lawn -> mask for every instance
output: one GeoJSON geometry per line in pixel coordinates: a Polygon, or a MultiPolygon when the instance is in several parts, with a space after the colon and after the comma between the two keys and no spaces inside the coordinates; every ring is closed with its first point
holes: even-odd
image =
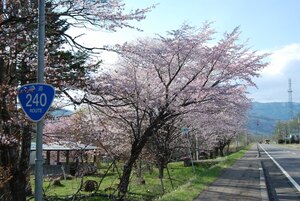
{"type": "MultiPolygon", "coordinates": [[[[215,159],[219,162],[208,161],[203,163],[197,163],[195,169],[195,175],[193,172],[191,167],[184,167],[183,162],[174,162],[169,164],[168,167],[173,185],[174,189],[172,186],[166,170],[165,170],[163,182],[164,186],[164,192],[163,192],[160,180],[158,177],[158,172],[157,168],[153,168],[150,172],[149,168],[143,167],[143,179],[145,180],[145,184],[140,185],[137,181],[136,174],[132,174],[129,190],[128,199],[132,200],[143,201],[157,200],[160,201],[184,201],[193,200],[201,191],[218,178],[224,168],[231,166],[236,160],[243,156],[243,155],[248,147],[221,159],[215,159]]],[[[80,200],[90,201],[101,200],[105,201],[110,199],[98,195],[116,194],[116,190],[119,177],[117,171],[109,171],[106,177],[102,178],[109,164],[107,163],[100,163],[100,169],[98,172],[98,176],[88,176],[83,178],[83,182],[90,180],[94,180],[98,182],[103,179],[98,191],[95,193],[95,197],[84,198],[80,198],[80,200]]],[[[53,200],[60,200],[60,198],[66,198],[71,196],[77,192],[80,186],[81,178],[72,178],[60,180],[61,186],[56,186],[52,185],[54,179],[46,178],[45,177],[43,187],[46,196],[54,198],[53,200]]],[[[80,195],[91,195],[91,193],[82,190],[77,193],[80,195]]],[[[119,164],[119,168],[121,171],[121,164],[119,164]]],[[[32,178],[32,184],[34,184],[33,177],[32,178]]]]}

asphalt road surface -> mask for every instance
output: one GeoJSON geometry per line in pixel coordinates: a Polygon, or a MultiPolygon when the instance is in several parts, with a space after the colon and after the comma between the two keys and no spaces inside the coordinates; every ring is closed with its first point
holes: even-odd
{"type": "Polygon", "coordinates": [[[284,200],[282,201],[289,200],[289,201],[296,200],[300,200],[300,150],[293,149],[280,146],[264,144],[260,144],[259,147],[261,155],[261,160],[263,161],[263,165],[267,173],[267,179],[269,182],[270,186],[268,186],[271,190],[273,189],[273,200],[284,200]]]}
{"type": "Polygon", "coordinates": [[[217,180],[204,191],[203,191],[195,201],[250,201],[262,201],[260,182],[260,160],[257,156],[257,145],[253,145],[250,150],[246,152],[244,156],[239,160],[231,167],[225,170],[218,180],[217,180]]]}
{"type": "Polygon", "coordinates": [[[231,167],[226,169],[221,176],[195,199],[195,201],[262,201],[300,201],[300,150],[293,149],[280,146],[265,144],[258,144],[260,145],[255,145],[239,160],[231,167]]]}

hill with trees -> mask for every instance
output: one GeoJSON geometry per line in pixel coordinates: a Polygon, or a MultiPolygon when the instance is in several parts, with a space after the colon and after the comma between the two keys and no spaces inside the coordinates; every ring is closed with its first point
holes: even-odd
{"type": "MultiPolygon", "coordinates": [[[[287,102],[272,102],[266,103],[256,102],[252,102],[252,106],[250,110],[249,109],[248,130],[249,132],[255,134],[265,134],[272,135],[274,132],[275,126],[277,122],[282,121],[286,121],[290,119],[290,114],[289,103],[287,102]]],[[[293,103],[293,110],[294,116],[298,114],[300,111],[300,103],[293,103]]]]}

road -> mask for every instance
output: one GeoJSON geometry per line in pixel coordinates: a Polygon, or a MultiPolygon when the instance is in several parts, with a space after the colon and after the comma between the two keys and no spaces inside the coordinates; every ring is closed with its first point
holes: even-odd
{"type": "Polygon", "coordinates": [[[300,200],[300,150],[293,149],[280,146],[264,144],[260,144],[259,147],[260,150],[262,163],[265,170],[266,175],[268,183],[269,194],[271,194],[271,200],[283,200],[283,201],[287,200],[291,201],[292,200],[300,200]]]}
{"type": "Polygon", "coordinates": [[[217,201],[221,200],[228,201],[278,201],[300,201],[300,150],[291,149],[280,146],[264,144],[259,144],[251,147],[241,159],[237,160],[235,164],[231,167],[226,169],[221,176],[197,197],[194,201],[217,201]]]}

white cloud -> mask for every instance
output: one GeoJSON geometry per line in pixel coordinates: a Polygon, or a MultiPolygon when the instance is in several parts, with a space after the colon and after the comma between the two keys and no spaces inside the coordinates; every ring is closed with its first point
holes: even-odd
{"type": "Polygon", "coordinates": [[[297,61],[295,60],[300,60],[300,44],[291,44],[277,50],[273,51],[271,55],[270,56],[270,63],[262,72],[263,75],[278,75],[282,74],[285,69],[288,68],[290,62],[297,61]]]}
{"type": "Polygon", "coordinates": [[[254,80],[259,88],[257,89],[250,88],[250,96],[254,101],[267,102],[284,102],[288,101],[288,79],[292,79],[293,101],[296,102],[300,102],[300,54],[300,44],[290,44],[279,49],[272,51],[272,55],[269,57],[270,63],[262,72],[260,78],[254,80]]]}

